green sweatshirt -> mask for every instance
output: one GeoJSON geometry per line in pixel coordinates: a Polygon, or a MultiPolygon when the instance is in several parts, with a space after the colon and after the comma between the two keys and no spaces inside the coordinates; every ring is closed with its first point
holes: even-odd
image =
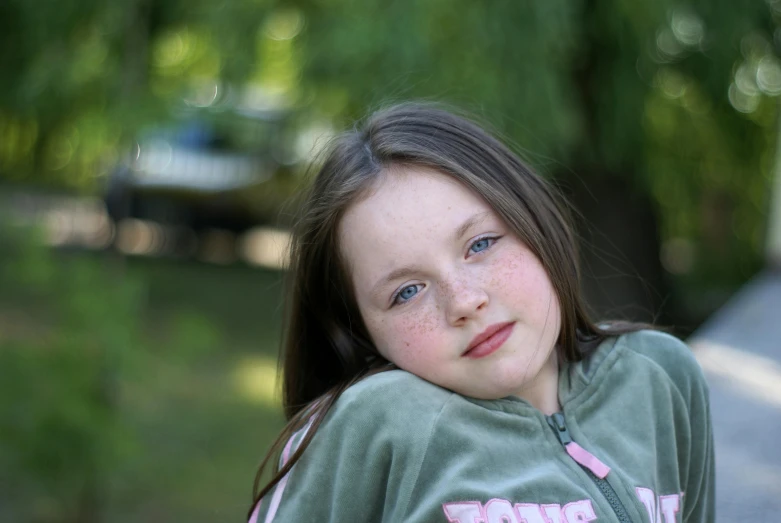
{"type": "MultiPolygon", "coordinates": [[[[559,396],[563,412],[547,417],[522,399],[476,400],[440,388],[404,371],[394,370],[374,375],[349,388],[338,401],[293,469],[258,505],[250,521],[256,523],[310,521],[329,522],[569,523],[590,521],[670,523],[714,521],[714,456],[707,386],[699,366],[687,346],[675,338],[659,332],[643,331],[608,339],[585,361],[560,366],[559,396]]],[[[303,437],[306,428],[292,437],[282,454],[285,461],[303,437]]]]}

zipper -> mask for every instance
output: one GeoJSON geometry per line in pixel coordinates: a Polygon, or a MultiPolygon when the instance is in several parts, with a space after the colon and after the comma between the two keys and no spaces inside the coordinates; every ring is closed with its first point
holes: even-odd
{"type": "Polygon", "coordinates": [[[627,511],[613,488],[605,478],[611,469],[571,439],[563,413],[558,412],[545,417],[551,427],[568,454],[581,466],[607,500],[617,517],[620,523],[632,523],[627,511]]]}

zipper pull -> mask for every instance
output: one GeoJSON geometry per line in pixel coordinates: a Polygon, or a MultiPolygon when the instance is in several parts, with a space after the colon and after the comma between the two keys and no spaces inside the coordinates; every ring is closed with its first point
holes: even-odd
{"type": "Polygon", "coordinates": [[[565,446],[572,442],[572,439],[568,431],[563,414],[557,412],[546,418],[548,423],[553,429],[562,445],[565,446]]]}
{"type": "Polygon", "coordinates": [[[590,471],[598,478],[603,479],[608,475],[610,468],[589,452],[573,441],[567,429],[565,419],[562,413],[557,412],[546,418],[548,423],[553,429],[559,440],[570,457],[579,464],[590,471]]]}

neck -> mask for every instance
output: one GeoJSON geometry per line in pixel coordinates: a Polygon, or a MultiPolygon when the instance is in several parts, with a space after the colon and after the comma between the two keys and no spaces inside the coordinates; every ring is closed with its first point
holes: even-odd
{"type": "Polygon", "coordinates": [[[534,407],[546,415],[550,415],[561,410],[558,397],[559,368],[557,350],[554,349],[544,366],[540,370],[538,374],[522,390],[518,392],[517,396],[527,401],[534,407]]]}

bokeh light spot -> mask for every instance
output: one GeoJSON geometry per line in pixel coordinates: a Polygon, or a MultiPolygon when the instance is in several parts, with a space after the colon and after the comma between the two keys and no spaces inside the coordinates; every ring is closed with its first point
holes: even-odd
{"type": "Polygon", "coordinates": [[[289,262],[289,258],[290,236],[288,232],[282,230],[270,228],[257,228],[246,233],[242,239],[240,250],[245,260],[249,263],[256,265],[272,268],[281,269],[287,267],[289,262]]]}
{"type": "Polygon", "coordinates": [[[257,356],[242,359],[236,366],[233,373],[233,384],[238,394],[245,399],[251,402],[272,406],[278,405],[278,385],[276,360],[269,357],[257,356]]]}
{"type": "Polygon", "coordinates": [[[184,61],[188,54],[190,49],[190,44],[188,36],[177,30],[177,32],[172,32],[160,38],[155,47],[153,55],[154,62],[158,67],[165,68],[169,68],[178,66],[184,61]]]}
{"type": "Polygon", "coordinates": [[[753,95],[758,94],[758,89],[756,81],[756,70],[749,62],[744,62],[736,69],[734,81],[737,88],[744,93],[748,95],[753,95]]]}
{"type": "Polygon", "coordinates": [[[304,18],[301,12],[295,9],[286,9],[276,11],[269,16],[264,26],[264,34],[269,38],[273,40],[288,40],[297,36],[303,28],[304,18]]]}
{"type": "Polygon", "coordinates": [[[775,96],[781,93],[781,66],[775,57],[768,55],[761,59],[757,66],[756,83],[760,90],[769,95],[775,96]]]}
{"type": "Polygon", "coordinates": [[[657,47],[663,57],[670,58],[676,58],[683,50],[681,45],[670,28],[665,28],[658,31],[656,41],[657,47]]]}
{"type": "Polygon", "coordinates": [[[680,74],[668,67],[665,67],[660,69],[655,78],[657,84],[665,96],[672,99],[676,99],[681,97],[686,93],[687,87],[686,79],[680,74]]]}
{"type": "Polygon", "coordinates": [[[735,83],[732,83],[729,88],[728,97],[731,104],[737,111],[748,114],[753,112],[758,107],[760,99],[758,95],[749,94],[739,89],[735,83]]]}
{"type": "Polygon", "coordinates": [[[703,39],[705,31],[705,25],[701,18],[689,9],[678,8],[673,11],[671,22],[671,28],[676,39],[683,44],[687,46],[695,46],[700,44],[703,39]]]}
{"type": "Polygon", "coordinates": [[[671,238],[662,245],[660,259],[664,268],[670,273],[678,275],[689,273],[694,266],[695,252],[694,246],[690,240],[683,238],[671,238]]]}

